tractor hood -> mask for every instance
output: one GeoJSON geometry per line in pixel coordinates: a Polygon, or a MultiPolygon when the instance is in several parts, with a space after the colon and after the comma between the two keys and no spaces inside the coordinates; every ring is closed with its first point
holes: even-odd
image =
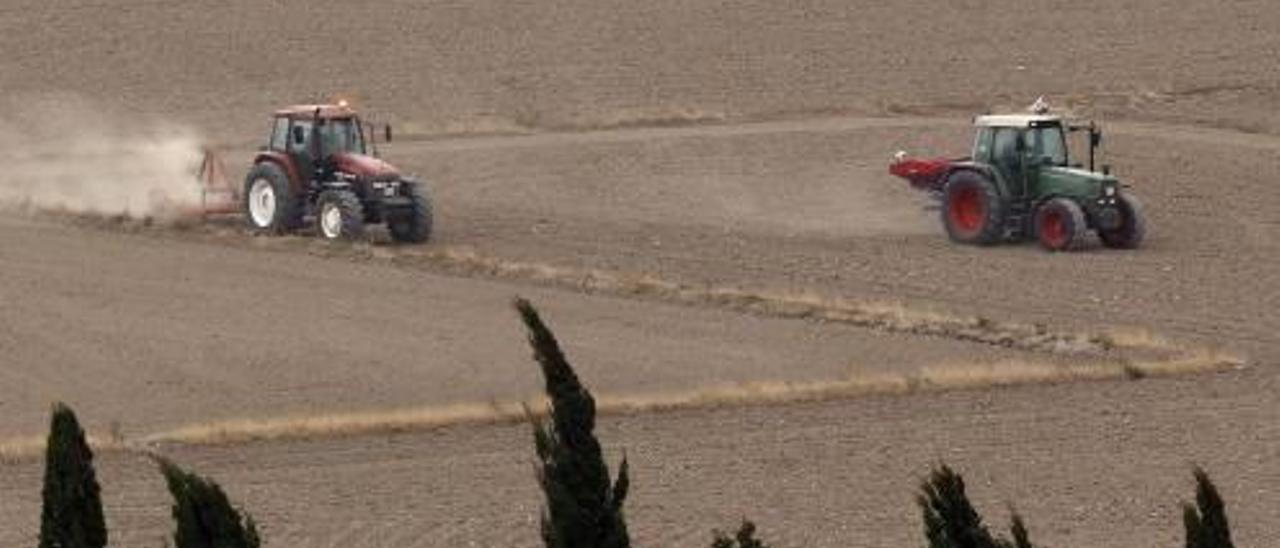
{"type": "Polygon", "coordinates": [[[1084,169],[1076,168],[1054,166],[1046,169],[1045,172],[1050,173],[1057,178],[1072,179],[1082,182],[1094,183],[1096,184],[1108,181],[1116,181],[1115,177],[1084,169]]]}
{"type": "Polygon", "coordinates": [[[362,178],[375,179],[386,179],[398,177],[400,173],[398,169],[383,160],[367,155],[343,152],[333,155],[334,165],[336,170],[362,178]]]}
{"type": "Polygon", "coordinates": [[[1044,168],[1040,173],[1040,186],[1043,193],[1054,195],[1069,196],[1081,199],[1089,199],[1103,194],[1105,187],[1117,187],[1117,179],[1113,176],[1077,168],[1053,166],[1044,168]]]}

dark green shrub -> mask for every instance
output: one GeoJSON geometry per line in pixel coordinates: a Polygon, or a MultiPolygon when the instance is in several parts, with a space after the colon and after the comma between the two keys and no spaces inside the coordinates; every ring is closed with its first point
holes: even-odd
{"type": "Polygon", "coordinates": [[[1195,504],[1183,503],[1183,511],[1186,536],[1185,548],[1234,548],[1230,533],[1224,502],[1216,488],[1204,471],[1197,467],[1192,471],[1197,483],[1195,504]]]}
{"type": "Polygon", "coordinates": [[[223,490],[216,483],[184,470],[163,458],[155,456],[173,499],[172,514],[175,524],[173,543],[174,548],[259,548],[260,540],[253,519],[234,508],[223,490]]]}
{"type": "Polygon", "coordinates": [[[724,532],[717,530],[713,532],[714,536],[712,544],[712,548],[769,548],[769,546],[755,537],[756,527],[751,521],[744,519],[734,537],[730,537],[724,532]]]}
{"type": "Polygon", "coordinates": [[[595,404],[593,397],[581,383],[563,354],[553,334],[540,318],[535,308],[527,300],[517,299],[514,304],[528,330],[530,343],[545,379],[545,390],[550,402],[550,416],[543,422],[530,415],[533,426],[536,453],[539,461],[538,479],[547,501],[542,520],[542,537],[547,548],[624,548],[630,545],[622,507],[629,485],[626,458],[622,460],[616,482],[611,483],[600,445],[594,434],[595,404]]]}
{"type": "Polygon", "coordinates": [[[1013,513],[1011,531],[1014,541],[995,538],[982,523],[982,519],[967,498],[963,478],[944,464],[932,471],[929,478],[923,482],[917,500],[922,509],[925,534],[930,548],[1031,548],[1026,527],[1019,515],[1013,513]]]}
{"type": "Polygon", "coordinates": [[[58,403],[53,406],[50,432],[47,442],[39,548],[100,548],[106,546],[108,538],[100,496],[100,489],[95,476],[92,451],[86,441],[84,432],[72,410],[64,404],[58,403]]]}

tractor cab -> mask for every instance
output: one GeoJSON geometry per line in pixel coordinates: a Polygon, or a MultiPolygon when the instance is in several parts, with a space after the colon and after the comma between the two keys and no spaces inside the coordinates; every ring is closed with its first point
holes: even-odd
{"type": "Polygon", "coordinates": [[[1132,248],[1139,245],[1145,234],[1145,220],[1136,197],[1120,191],[1120,184],[1105,165],[1100,172],[1095,170],[1096,151],[1101,142],[1101,133],[1095,124],[1071,124],[1061,115],[1050,113],[1048,105],[1041,99],[1026,113],[975,116],[975,135],[970,158],[907,158],[905,152],[897,153],[889,171],[908,180],[912,187],[930,192],[942,202],[943,223],[950,237],[959,243],[984,244],[1028,236],[1036,237],[1049,250],[1075,249],[1082,245],[1087,231],[1094,231],[1109,247],[1132,248]],[[1087,131],[1088,165],[1073,160],[1068,145],[1070,133],[1087,131]]]}
{"type": "Polygon", "coordinates": [[[1043,171],[1059,172],[1084,166],[1071,164],[1067,136],[1069,132],[1086,128],[1090,130],[1090,172],[1092,172],[1095,146],[1100,142],[1100,133],[1092,126],[1069,126],[1058,116],[1042,114],[1027,115],[988,115],[975,118],[976,134],[971,161],[993,167],[1011,197],[1019,198],[1035,194],[1043,171]]]}
{"type": "Polygon", "coordinates": [[[1006,176],[1021,174],[1025,167],[1034,167],[1044,165],[1067,166],[1067,149],[1061,121],[1056,119],[1037,119],[1029,117],[983,116],[975,120],[977,131],[972,158],[998,166],[1006,176]]]}
{"type": "Polygon", "coordinates": [[[356,176],[395,176],[393,167],[376,159],[376,154],[366,137],[366,128],[354,110],[343,104],[333,105],[299,105],[279,110],[275,114],[272,133],[266,150],[283,156],[293,165],[298,178],[325,178],[345,169],[357,171],[356,176]]]}

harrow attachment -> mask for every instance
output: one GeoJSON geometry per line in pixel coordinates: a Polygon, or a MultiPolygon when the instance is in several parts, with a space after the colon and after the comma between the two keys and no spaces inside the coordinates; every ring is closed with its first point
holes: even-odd
{"type": "Polygon", "coordinates": [[[241,204],[240,189],[227,176],[224,162],[219,154],[211,148],[205,148],[203,152],[203,158],[197,174],[197,179],[200,186],[200,201],[198,205],[184,208],[183,212],[184,216],[201,217],[212,215],[225,215],[239,212],[241,204]]]}

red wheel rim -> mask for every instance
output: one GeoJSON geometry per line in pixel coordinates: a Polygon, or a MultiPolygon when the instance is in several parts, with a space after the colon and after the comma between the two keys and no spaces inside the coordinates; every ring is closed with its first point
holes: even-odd
{"type": "Polygon", "coordinates": [[[1060,249],[1065,247],[1067,238],[1067,230],[1066,223],[1061,212],[1054,210],[1049,210],[1042,213],[1039,225],[1039,232],[1041,240],[1049,247],[1055,249],[1060,249]]]}
{"type": "Polygon", "coordinates": [[[961,188],[953,192],[949,202],[948,213],[952,226],[964,234],[969,235],[979,232],[984,222],[985,216],[985,205],[978,188],[961,188]]]}

